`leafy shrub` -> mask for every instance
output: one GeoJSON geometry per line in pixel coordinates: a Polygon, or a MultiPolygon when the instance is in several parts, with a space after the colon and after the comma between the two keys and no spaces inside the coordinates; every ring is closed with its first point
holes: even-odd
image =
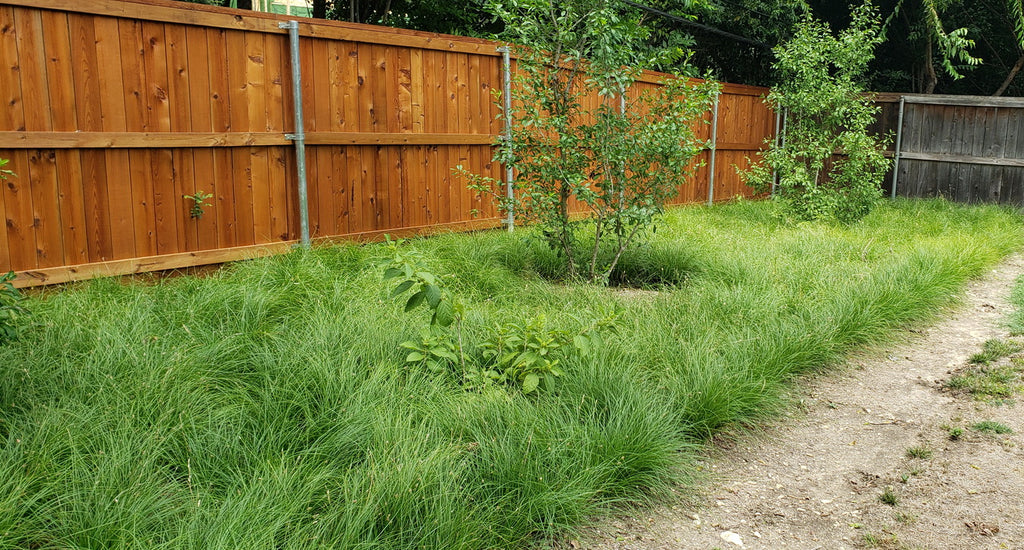
{"type": "Polygon", "coordinates": [[[554,384],[554,379],[564,375],[561,363],[572,355],[589,356],[603,345],[602,332],[614,330],[617,313],[593,322],[576,333],[548,328],[544,316],[540,315],[522,323],[512,322],[493,326],[471,357],[464,342],[464,306],[444,289],[443,279],[428,271],[419,250],[402,248],[403,240],[393,241],[388,238],[387,243],[391,256],[383,262],[385,279],[398,278],[399,282],[390,293],[392,300],[411,291],[404,308],[407,313],[425,304],[431,312],[430,324],[419,331],[418,339],[405,341],[399,345],[408,351],[405,363],[425,366],[433,375],[456,371],[467,388],[478,388],[494,384],[513,386],[528,394],[540,389],[550,389],[554,384]]]}
{"type": "Polygon", "coordinates": [[[505,23],[505,38],[516,44],[517,70],[513,85],[510,136],[499,144],[497,159],[515,169],[514,198],[505,197],[500,179],[473,175],[471,187],[494,197],[501,211],[513,212],[518,221],[538,224],[546,241],[566,265],[566,276],[605,284],[625,250],[642,238],[667,201],[700,164],[691,162],[706,146],[696,135],[717,90],[716,84],[677,77],[668,79],[659,88],[638,94],[629,91],[643,70],[665,60],[684,58],[681,50],[652,53],[643,42],[649,32],[634,18],[623,16],[616,2],[609,0],[572,0],[554,3],[537,0],[511,0],[489,3],[490,10],[505,23]],[[581,222],[573,218],[575,205],[585,215],[581,222]],[[583,225],[593,231],[580,239],[583,225]]]}
{"type": "Polygon", "coordinates": [[[826,24],[808,15],[798,24],[791,40],[775,48],[775,67],[780,81],[766,99],[775,110],[785,109],[788,118],[783,140],[779,145],[771,144],[763,162],[748,173],[749,182],[764,191],[771,185],[776,173],[778,178],[776,195],[791,215],[800,220],[837,220],[841,222],[853,222],[865,216],[881,196],[881,182],[890,164],[883,154],[883,139],[869,134],[866,128],[873,123],[879,109],[871,104],[863,83],[875,46],[883,40],[877,10],[867,2],[853,10],[850,26],[835,37],[826,24]]]}

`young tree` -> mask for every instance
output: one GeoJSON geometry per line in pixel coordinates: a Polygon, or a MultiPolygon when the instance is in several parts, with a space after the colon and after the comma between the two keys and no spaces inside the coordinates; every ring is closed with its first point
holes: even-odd
{"type": "Polygon", "coordinates": [[[502,181],[476,176],[474,188],[493,194],[502,210],[514,212],[517,221],[539,224],[548,243],[565,259],[568,277],[597,282],[607,281],[624,251],[642,235],[695,167],[692,161],[706,144],[697,138],[696,128],[708,111],[718,85],[670,77],[663,86],[638,93],[629,92],[644,68],[662,60],[665,55],[682,56],[682,52],[653,54],[643,46],[646,31],[637,18],[620,12],[613,0],[509,0],[491,3],[490,8],[505,24],[505,38],[513,43],[517,69],[512,87],[511,138],[500,143],[497,159],[515,169],[515,199],[510,201],[502,195],[502,181]],[[579,231],[584,224],[590,231],[579,231]]]}
{"type": "Polygon", "coordinates": [[[767,99],[774,109],[786,109],[788,121],[782,147],[772,146],[765,156],[765,163],[751,170],[751,182],[767,188],[772,182],[772,169],[778,173],[777,198],[783,202],[794,217],[801,219],[834,219],[844,222],[852,222],[866,215],[881,194],[881,181],[889,165],[883,154],[880,139],[867,133],[867,127],[874,122],[878,108],[872,105],[866,96],[862,81],[876,45],[882,41],[878,14],[868,1],[853,10],[850,26],[835,37],[825,24],[807,15],[798,25],[793,38],[775,49],[776,60],[774,64],[780,80],[767,99]]]}

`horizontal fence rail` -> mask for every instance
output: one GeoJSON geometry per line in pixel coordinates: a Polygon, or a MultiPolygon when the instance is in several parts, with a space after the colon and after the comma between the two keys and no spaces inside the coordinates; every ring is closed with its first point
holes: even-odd
{"type": "MultiPolygon", "coordinates": [[[[471,172],[500,177],[504,170],[491,157],[503,124],[491,93],[503,84],[500,43],[364,25],[271,15],[162,0],[0,0],[0,155],[16,175],[3,183],[0,193],[0,272],[17,271],[17,286],[64,282],[97,276],[189,267],[287,251],[299,237],[300,212],[294,138],[295,128],[288,31],[280,23],[297,19],[310,233],[314,239],[364,239],[381,235],[494,227],[501,222],[492,204],[471,190],[453,168],[461,165],[471,172]],[[192,194],[210,194],[200,218],[191,218],[192,194]]],[[[751,194],[737,174],[774,134],[774,115],[761,101],[768,89],[725,84],[719,101],[714,186],[715,201],[751,194]]],[[[708,151],[703,165],[691,182],[681,182],[675,203],[703,202],[708,196],[708,151]]],[[[640,94],[657,86],[661,75],[646,72],[629,94],[640,94]]]]}

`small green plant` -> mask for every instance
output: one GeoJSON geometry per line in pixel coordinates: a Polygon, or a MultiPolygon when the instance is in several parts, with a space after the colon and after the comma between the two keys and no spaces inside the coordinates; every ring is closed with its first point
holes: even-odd
{"type": "Polygon", "coordinates": [[[504,382],[513,381],[521,387],[525,394],[540,388],[550,389],[555,378],[564,374],[560,364],[568,355],[574,353],[580,356],[588,356],[603,345],[602,332],[614,331],[617,314],[613,314],[574,334],[565,331],[548,329],[543,315],[521,324],[511,323],[493,327],[488,337],[478,346],[483,359],[483,367],[474,373],[478,382],[486,383],[490,381],[504,382]]]}
{"type": "Polygon", "coordinates": [[[16,276],[13,271],[0,276],[0,344],[14,339],[18,336],[21,317],[28,315],[28,310],[19,304],[25,299],[20,291],[14,287],[12,282],[16,276]]]}
{"type": "Polygon", "coordinates": [[[982,433],[1005,434],[1010,434],[1014,431],[1008,426],[999,422],[990,420],[986,420],[975,423],[971,426],[974,430],[982,433]]]}
{"type": "Polygon", "coordinates": [[[0,182],[16,176],[14,172],[6,168],[5,168],[9,162],[9,159],[4,159],[0,158],[0,182]]]}
{"type": "Polygon", "coordinates": [[[207,207],[212,205],[206,201],[212,198],[213,194],[206,193],[202,191],[198,191],[191,195],[183,195],[184,199],[192,200],[192,204],[189,211],[190,213],[190,217],[197,220],[201,219],[204,214],[206,206],[207,207]]]}
{"type": "Polygon", "coordinates": [[[879,497],[879,501],[884,504],[890,506],[894,507],[898,506],[899,502],[899,497],[891,486],[887,486],[884,491],[879,497]]]}
{"type": "Polygon", "coordinates": [[[389,257],[382,263],[385,278],[399,281],[390,294],[391,300],[410,292],[403,309],[408,313],[425,304],[431,314],[429,325],[420,330],[418,339],[404,342],[400,346],[408,350],[405,363],[423,365],[431,372],[437,374],[458,370],[467,387],[476,388],[496,383],[518,387],[525,394],[553,387],[554,379],[564,374],[561,364],[570,353],[587,356],[603,343],[602,332],[614,330],[617,313],[594,322],[574,335],[568,331],[548,329],[545,316],[539,315],[524,323],[496,324],[476,347],[476,354],[468,353],[463,340],[463,323],[465,309],[461,302],[451,297],[444,287],[442,278],[428,271],[422,255],[418,250],[403,246],[404,240],[393,241],[386,235],[389,257]]]}
{"type": "Polygon", "coordinates": [[[957,441],[962,437],[963,433],[963,429],[959,427],[948,427],[947,432],[949,440],[953,441],[957,441]]]}
{"type": "Polygon", "coordinates": [[[934,453],[930,448],[923,446],[915,446],[907,449],[906,454],[907,457],[913,459],[929,460],[933,457],[934,453]]]}
{"type": "Polygon", "coordinates": [[[972,355],[969,361],[972,364],[988,365],[994,362],[1024,350],[1024,344],[1014,340],[990,339],[983,344],[982,352],[977,353],[972,355]]]}

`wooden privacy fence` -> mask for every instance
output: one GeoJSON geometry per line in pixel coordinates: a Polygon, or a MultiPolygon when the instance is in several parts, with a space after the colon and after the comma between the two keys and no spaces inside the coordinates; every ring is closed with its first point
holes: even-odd
{"type": "MultiPolygon", "coordinates": [[[[17,175],[4,183],[0,197],[0,272],[17,271],[20,286],[223,262],[288,249],[299,236],[294,110],[286,17],[160,0],[0,0],[0,155],[17,175]],[[201,218],[191,219],[189,194],[212,194],[201,218]]],[[[308,188],[309,227],[314,238],[365,238],[380,234],[493,226],[500,222],[492,205],[467,189],[464,180],[450,170],[457,165],[496,177],[503,172],[490,158],[502,124],[490,93],[502,84],[502,59],[495,42],[303,18],[298,29],[308,188]]],[[[773,133],[775,117],[760,101],[767,89],[725,84],[719,104],[714,198],[725,199],[748,193],[736,173],[773,133]]],[[[709,172],[705,166],[692,182],[681,183],[677,203],[707,200],[709,172]]],[[[650,73],[631,94],[656,85],[657,75],[650,73]]]]}
{"type": "Polygon", "coordinates": [[[883,133],[890,133],[894,138],[890,153],[896,159],[895,179],[891,172],[886,180],[886,190],[891,194],[895,182],[896,195],[906,197],[929,197],[942,196],[954,201],[970,203],[987,202],[1024,206],[1024,98],[1007,98],[960,96],[880,94],[875,101],[882,107],[877,130],[883,133]]]}

